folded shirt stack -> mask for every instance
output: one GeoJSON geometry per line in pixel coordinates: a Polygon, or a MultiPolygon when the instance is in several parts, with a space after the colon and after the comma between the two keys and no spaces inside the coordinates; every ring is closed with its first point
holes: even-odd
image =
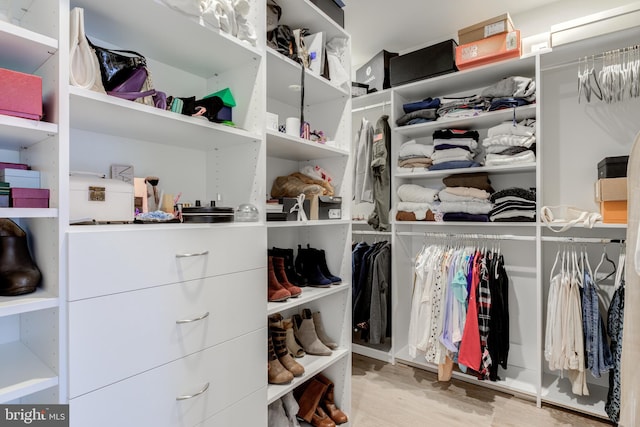
{"type": "Polygon", "coordinates": [[[437,200],[438,190],[414,184],[403,184],[397,189],[397,194],[400,201],[397,206],[396,220],[401,221],[434,221],[432,207],[437,200]]]}
{"type": "Polygon", "coordinates": [[[437,119],[437,111],[441,104],[440,98],[427,98],[421,101],[404,104],[403,109],[405,114],[396,120],[396,124],[399,126],[404,126],[433,121],[437,119]]]}
{"type": "Polygon", "coordinates": [[[454,98],[449,98],[443,97],[441,101],[441,105],[437,112],[438,117],[447,118],[458,118],[473,117],[479,115],[487,109],[488,105],[484,99],[475,95],[470,95],[470,96],[454,98]]]}
{"type": "Polygon", "coordinates": [[[526,119],[516,124],[510,121],[502,123],[498,125],[488,129],[487,136],[482,142],[486,155],[484,165],[491,166],[535,163],[536,158],[535,155],[535,119],[526,119]]]}
{"type": "Polygon", "coordinates": [[[398,167],[402,170],[417,168],[429,168],[432,164],[431,154],[432,156],[434,149],[433,145],[418,144],[415,140],[411,140],[402,144],[399,150],[398,157],[398,167]]]}
{"type": "Polygon", "coordinates": [[[442,130],[436,130],[433,135],[434,152],[431,156],[433,164],[428,170],[439,170],[480,166],[481,165],[474,160],[477,154],[478,141],[479,135],[477,131],[447,129],[442,130]]]}
{"type": "Polygon", "coordinates": [[[503,79],[495,84],[484,89],[481,94],[481,98],[489,104],[488,111],[493,111],[503,109],[516,107],[529,104],[535,102],[536,98],[536,90],[535,81],[528,77],[512,76],[503,79]]]}
{"type": "Polygon", "coordinates": [[[447,187],[438,193],[441,201],[437,207],[436,218],[446,222],[464,221],[475,222],[488,222],[489,218],[488,214],[492,208],[492,204],[490,200],[490,194],[494,191],[490,181],[486,172],[476,172],[478,173],[460,174],[455,174],[444,177],[443,182],[447,187]]]}
{"type": "Polygon", "coordinates": [[[494,203],[494,207],[489,213],[490,222],[534,222],[536,218],[536,196],[535,189],[529,190],[514,187],[496,192],[492,194],[490,200],[494,203]]]}

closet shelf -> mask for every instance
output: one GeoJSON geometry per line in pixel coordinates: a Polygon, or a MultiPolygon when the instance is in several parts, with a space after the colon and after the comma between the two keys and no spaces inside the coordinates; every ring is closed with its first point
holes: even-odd
{"type": "Polygon", "coordinates": [[[290,384],[282,385],[269,385],[267,391],[268,398],[266,403],[270,404],[279,398],[283,396],[325,369],[342,359],[348,356],[350,350],[346,349],[335,349],[330,356],[320,356],[306,355],[301,358],[296,359],[297,362],[304,366],[305,372],[302,376],[295,378],[290,384]]]}
{"type": "MultiPolygon", "coordinates": [[[[542,391],[541,395],[542,401],[598,417],[608,418],[604,408],[607,399],[608,387],[599,386],[592,383],[588,383],[589,396],[583,397],[574,395],[571,391],[571,385],[567,377],[562,379],[557,375],[547,373],[543,375],[542,386],[542,391]]],[[[590,376],[592,374],[586,373],[590,376]]]]}
{"type": "Polygon", "coordinates": [[[282,9],[282,15],[280,21],[281,24],[285,24],[293,28],[308,28],[312,34],[321,31],[325,32],[327,41],[334,37],[341,37],[348,38],[349,36],[345,30],[332,20],[325,13],[309,0],[279,0],[278,3],[282,9]]]}
{"type": "Polygon", "coordinates": [[[26,295],[11,297],[0,297],[0,317],[7,316],[56,307],[59,305],[58,298],[41,289],[39,289],[34,292],[26,295]]]}
{"type": "Polygon", "coordinates": [[[453,226],[451,227],[465,226],[479,228],[506,228],[510,227],[527,228],[532,228],[536,226],[536,222],[446,222],[424,221],[394,221],[395,226],[422,226],[426,228],[433,227],[442,227],[453,226]]]}
{"type": "Polygon", "coordinates": [[[0,67],[31,74],[35,73],[58,49],[58,41],[52,38],[4,21],[0,21],[0,51],[3,55],[0,59],[0,67]]]}
{"type": "Polygon", "coordinates": [[[275,221],[267,222],[267,228],[282,228],[299,227],[318,226],[322,226],[349,225],[351,221],[349,220],[311,220],[307,221],[275,221]]]}
{"type": "MultiPolygon", "coordinates": [[[[454,128],[455,129],[478,129],[487,128],[513,119],[514,109],[506,109],[494,111],[481,113],[475,117],[457,118],[443,118],[430,122],[412,125],[395,127],[393,130],[401,135],[413,138],[431,136],[435,130],[454,128]]],[[[516,121],[520,121],[524,119],[536,117],[536,103],[515,108],[516,121]]]]}
{"type": "Polygon", "coordinates": [[[0,208],[0,218],[58,218],[58,208],[0,208]]]}
{"type": "Polygon", "coordinates": [[[0,148],[16,150],[24,147],[28,147],[44,140],[58,133],[58,125],[56,124],[43,121],[38,121],[5,115],[0,115],[0,148]]]}
{"type": "Polygon", "coordinates": [[[463,174],[481,172],[485,172],[493,174],[532,173],[536,171],[536,166],[535,162],[530,164],[518,165],[488,166],[484,166],[467,168],[430,171],[425,169],[413,172],[398,172],[394,172],[394,177],[399,178],[407,178],[411,179],[426,178],[439,178],[448,176],[454,174],[463,174]]]}
{"type": "Polygon", "coordinates": [[[390,350],[382,350],[365,345],[358,344],[352,343],[352,352],[357,354],[376,359],[377,360],[385,361],[388,363],[393,363],[394,359],[392,354],[390,350]]]}
{"type": "Polygon", "coordinates": [[[261,51],[224,32],[200,25],[197,18],[191,18],[181,12],[173,10],[158,1],[133,2],[126,0],[111,0],[107,2],[98,2],[91,0],[78,0],[73,2],[74,6],[84,7],[85,27],[88,37],[104,40],[121,48],[137,51],[146,57],[167,64],[173,64],[183,70],[204,78],[210,78],[228,71],[256,62],[264,55],[261,51]]]}
{"type": "Polygon", "coordinates": [[[345,282],[338,285],[333,285],[328,288],[320,288],[307,286],[302,288],[302,294],[296,298],[291,298],[284,302],[268,302],[267,314],[270,315],[281,312],[307,304],[312,301],[331,295],[348,291],[352,284],[345,282]]]}
{"type": "Polygon", "coordinates": [[[2,376],[0,376],[0,403],[5,403],[54,386],[58,385],[58,376],[21,342],[14,342],[0,345],[0,366],[4,367],[2,376]]]}
{"type": "Polygon", "coordinates": [[[338,148],[292,136],[273,130],[267,130],[267,155],[271,157],[285,159],[289,160],[304,161],[334,157],[342,157],[350,155],[348,151],[338,148]]]}
{"type": "Polygon", "coordinates": [[[189,229],[202,229],[204,230],[212,228],[229,228],[238,227],[243,228],[252,227],[261,228],[265,224],[258,222],[251,223],[237,222],[229,223],[181,223],[159,224],[108,224],[86,225],[78,225],[70,226],[67,230],[68,233],[108,233],[126,231],[141,230],[152,233],[159,231],[174,229],[184,230],[189,229]]]}
{"type": "MultiPolygon", "coordinates": [[[[300,85],[301,73],[301,65],[282,55],[273,49],[268,47],[267,50],[267,76],[268,80],[267,89],[267,97],[280,101],[288,105],[299,107],[301,94],[300,90],[290,85],[300,85]]],[[[345,89],[338,87],[328,80],[306,69],[305,74],[305,105],[318,104],[335,100],[343,100],[351,96],[345,89]]]]}
{"type": "Polygon", "coordinates": [[[352,110],[358,110],[367,109],[368,107],[378,105],[379,105],[381,109],[383,104],[387,112],[390,111],[391,95],[392,89],[383,89],[385,90],[373,92],[368,94],[356,97],[352,97],[352,110]]]}
{"type": "Polygon", "coordinates": [[[175,113],[85,89],[69,86],[71,127],[88,131],[127,138],[137,139],[161,144],[198,149],[207,151],[261,140],[261,136],[244,130],[210,122],[206,120],[175,113]]]}

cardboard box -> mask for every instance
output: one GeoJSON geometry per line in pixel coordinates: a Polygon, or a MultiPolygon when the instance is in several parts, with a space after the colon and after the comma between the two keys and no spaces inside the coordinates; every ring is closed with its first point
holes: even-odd
{"type": "MultiPolygon", "coordinates": [[[[282,198],[283,212],[287,214],[287,221],[297,221],[298,217],[297,211],[291,212],[292,208],[296,205],[298,199],[294,198],[282,198]]],[[[310,203],[310,199],[305,199],[303,203],[303,209],[307,217],[307,219],[311,219],[310,203]]]]}
{"type": "Polygon", "coordinates": [[[521,55],[521,46],[520,31],[516,30],[511,32],[497,35],[474,42],[458,46],[455,50],[456,64],[459,69],[463,70],[504,60],[514,58],[519,58],[521,55]]]}
{"type": "Polygon", "coordinates": [[[622,177],[620,178],[612,178],[600,179],[596,182],[595,189],[595,199],[597,202],[614,201],[627,201],[627,177],[622,177]]]}
{"type": "Polygon", "coordinates": [[[390,74],[390,65],[391,59],[398,56],[399,54],[382,50],[365,64],[357,69],[355,82],[368,86],[368,92],[381,91],[391,87],[390,74]]]}
{"type": "Polygon", "coordinates": [[[457,71],[455,60],[455,50],[457,43],[452,39],[451,39],[399,56],[392,58],[390,62],[390,82],[392,87],[457,71]]]}
{"type": "Polygon", "coordinates": [[[0,68],[0,114],[13,116],[36,120],[42,119],[42,78],[38,76],[18,72],[11,70],[0,68]]]}
{"type": "Polygon", "coordinates": [[[12,169],[2,169],[0,172],[0,181],[7,182],[9,183],[11,187],[30,188],[40,188],[40,172],[34,170],[12,169]]]}
{"type": "Polygon", "coordinates": [[[10,206],[17,208],[49,208],[49,189],[31,188],[20,188],[12,187],[10,191],[10,206]]]}
{"type": "Polygon", "coordinates": [[[470,43],[499,34],[510,32],[515,30],[513,23],[509,14],[505,12],[505,14],[500,15],[461,29],[458,32],[458,41],[460,45],[470,43]]]}
{"type": "Polygon", "coordinates": [[[627,210],[628,208],[627,201],[604,201],[600,203],[600,212],[603,218],[603,223],[614,224],[627,224],[627,210]]]}

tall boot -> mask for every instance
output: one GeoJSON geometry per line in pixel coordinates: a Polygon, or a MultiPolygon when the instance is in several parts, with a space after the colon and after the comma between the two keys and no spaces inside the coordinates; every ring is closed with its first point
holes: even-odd
{"type": "Polygon", "coordinates": [[[0,219],[0,296],[16,296],[31,293],[35,291],[41,280],[42,276],[40,271],[31,257],[28,247],[26,232],[10,219],[0,219]]]}
{"type": "Polygon", "coordinates": [[[311,315],[311,310],[305,309],[303,312],[303,317],[307,316],[307,319],[310,315],[313,320],[317,335],[321,342],[332,350],[338,348],[338,346],[335,341],[330,338],[325,331],[322,321],[320,312],[315,312],[311,315]]]}
{"type": "Polygon", "coordinates": [[[336,407],[334,396],[334,383],[322,374],[318,374],[314,377],[323,384],[327,385],[327,389],[323,398],[321,401],[321,405],[326,411],[331,419],[337,424],[343,424],[348,421],[348,417],[341,410],[336,407]]]}
{"type": "MultiPolygon", "coordinates": [[[[289,422],[288,427],[301,427],[296,417],[299,410],[300,409],[298,403],[295,399],[293,392],[290,391],[281,398],[282,403],[289,422]]],[[[285,424],[281,424],[284,426],[285,424]]]]}
{"type": "Polygon", "coordinates": [[[301,287],[306,287],[308,284],[306,278],[300,274],[300,272],[296,270],[294,263],[294,249],[272,247],[274,248],[268,250],[268,254],[271,256],[276,256],[284,258],[285,266],[285,271],[289,282],[296,286],[301,287]]]}
{"type": "Polygon", "coordinates": [[[268,340],[268,384],[289,384],[294,378],[293,374],[284,367],[279,360],[275,352],[274,347],[273,341],[271,335],[269,335],[268,340]]]}
{"type": "Polygon", "coordinates": [[[327,385],[313,378],[294,391],[299,405],[298,417],[310,423],[327,389],[327,385]]]}
{"type": "Polygon", "coordinates": [[[272,338],[275,352],[282,366],[292,373],[294,377],[298,377],[304,374],[304,367],[295,361],[289,353],[286,344],[286,330],[270,325],[269,328],[269,332],[272,338]]]}
{"type": "Polygon", "coordinates": [[[272,257],[273,261],[273,265],[278,282],[290,293],[292,298],[296,298],[302,293],[302,289],[290,283],[287,277],[284,264],[284,258],[280,257],[272,257]]]}
{"type": "Polygon", "coordinates": [[[279,282],[276,277],[274,268],[273,267],[273,262],[272,257],[268,257],[268,302],[279,302],[286,301],[291,296],[290,292],[285,289],[279,282]]]}
{"type": "Polygon", "coordinates": [[[342,283],[342,279],[339,277],[334,275],[329,271],[326,260],[326,255],[324,250],[315,249],[316,256],[318,260],[318,263],[320,270],[325,277],[331,281],[333,285],[342,283]]]}
{"type": "Polygon", "coordinates": [[[295,336],[302,345],[306,353],[314,355],[328,356],[331,355],[331,350],[321,342],[317,335],[312,317],[307,318],[303,318],[299,315],[294,315],[293,318],[295,336]]]}
{"type": "Polygon", "coordinates": [[[286,331],[286,341],[287,347],[290,352],[294,357],[298,358],[302,357],[306,354],[304,350],[298,343],[295,337],[294,331],[293,320],[290,318],[282,320],[282,326],[286,331]]]}
{"type": "Polygon", "coordinates": [[[308,280],[309,286],[316,287],[329,287],[332,282],[323,275],[317,261],[309,249],[304,249],[298,244],[298,253],[296,259],[296,269],[302,272],[303,276],[308,280]]]}

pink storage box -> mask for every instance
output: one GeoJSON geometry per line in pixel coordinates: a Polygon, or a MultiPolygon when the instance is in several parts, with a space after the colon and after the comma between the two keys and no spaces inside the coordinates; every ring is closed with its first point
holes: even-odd
{"type": "Polygon", "coordinates": [[[27,188],[10,188],[10,199],[11,207],[28,208],[49,208],[49,189],[27,188]]]}
{"type": "Polygon", "coordinates": [[[42,119],[42,81],[41,77],[0,68],[0,114],[13,116],[36,120],[42,119]]]}
{"type": "Polygon", "coordinates": [[[14,163],[0,162],[0,169],[11,169],[28,170],[28,168],[29,168],[27,164],[14,163]]]}

